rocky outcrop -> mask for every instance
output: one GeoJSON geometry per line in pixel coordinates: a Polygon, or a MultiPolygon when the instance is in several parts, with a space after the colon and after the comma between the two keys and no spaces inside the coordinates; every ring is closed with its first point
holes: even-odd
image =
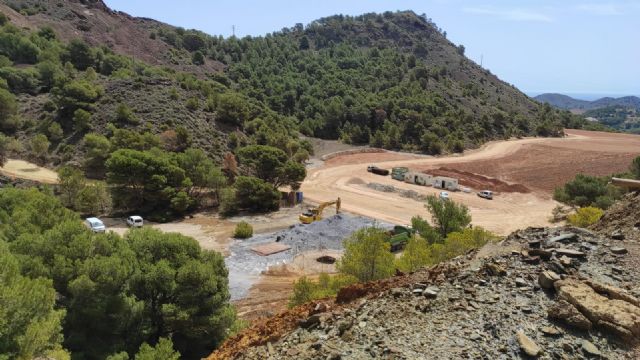
{"type": "MultiPolygon", "coordinates": [[[[598,293],[594,288],[583,282],[574,279],[559,280],[553,285],[558,293],[558,299],[563,300],[565,305],[572,306],[592,322],[591,323],[626,339],[632,340],[640,338],[640,307],[637,306],[638,300],[631,297],[632,302],[618,299],[622,296],[614,298],[608,298],[598,293]]],[[[622,291],[608,286],[609,293],[619,293],[622,291]]]]}
{"type": "Polygon", "coordinates": [[[511,359],[524,358],[557,359],[589,359],[593,358],[638,359],[631,346],[638,337],[638,267],[629,267],[625,261],[636,255],[635,248],[625,242],[629,254],[613,254],[610,250],[613,240],[582,229],[567,227],[556,229],[533,228],[517,232],[506,238],[502,244],[514,250],[507,253],[503,250],[478,258],[471,254],[431,268],[377,282],[350,286],[341,292],[340,303],[310,306],[308,312],[282,333],[283,325],[272,324],[279,335],[270,339],[263,335],[250,347],[239,347],[229,353],[227,343],[210,359],[359,359],[376,358],[399,359],[511,359]],[[571,252],[581,252],[581,257],[567,257],[571,252]]]}

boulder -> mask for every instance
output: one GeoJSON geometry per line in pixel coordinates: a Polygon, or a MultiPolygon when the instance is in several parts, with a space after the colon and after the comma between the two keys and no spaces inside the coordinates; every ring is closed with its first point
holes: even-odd
{"type": "Polygon", "coordinates": [[[600,351],[594,344],[587,340],[583,340],[581,344],[581,346],[583,350],[587,355],[594,356],[598,357],[602,355],[600,351]]]}
{"type": "Polygon", "coordinates": [[[559,249],[555,249],[556,253],[561,256],[565,255],[564,256],[576,258],[582,258],[586,256],[587,255],[583,252],[571,249],[563,248],[557,248],[559,249]]]}
{"type": "Polygon", "coordinates": [[[485,266],[486,273],[493,276],[503,276],[507,274],[506,269],[502,266],[498,264],[494,263],[486,263],[485,266]]]}
{"type": "Polygon", "coordinates": [[[429,287],[422,292],[423,296],[424,296],[430,299],[434,299],[437,298],[438,294],[438,289],[434,287],[429,287]]]}
{"type": "Polygon", "coordinates": [[[543,326],[540,330],[542,333],[548,336],[558,336],[563,334],[563,331],[556,327],[550,326],[543,326]]]}
{"type": "Polygon", "coordinates": [[[541,241],[537,239],[535,240],[528,241],[528,245],[530,249],[540,248],[541,246],[541,241]]]}
{"type": "Polygon", "coordinates": [[[574,242],[578,240],[578,235],[574,233],[564,233],[566,234],[561,234],[550,239],[547,241],[551,244],[557,242],[564,243],[574,242]]]}
{"type": "Polygon", "coordinates": [[[549,318],[562,321],[568,326],[578,330],[582,330],[586,331],[592,329],[592,324],[590,320],[579,311],[571,304],[564,300],[560,300],[551,306],[548,310],[548,314],[549,318]]]}
{"type": "Polygon", "coordinates": [[[613,254],[619,254],[617,255],[627,254],[628,252],[629,251],[625,248],[621,247],[613,247],[610,249],[613,254]]]}
{"type": "Polygon", "coordinates": [[[316,325],[320,323],[320,315],[316,314],[310,316],[305,320],[301,320],[298,325],[302,328],[306,329],[316,325]]]}
{"type": "Polygon", "coordinates": [[[530,249],[529,251],[529,255],[532,256],[539,257],[544,260],[546,261],[550,260],[552,256],[552,252],[550,251],[545,250],[541,249],[530,249]]]}
{"type": "Polygon", "coordinates": [[[611,233],[611,238],[615,240],[623,240],[625,239],[625,235],[620,230],[616,230],[611,233]]]}
{"type": "Polygon", "coordinates": [[[517,340],[519,344],[522,351],[529,356],[533,357],[537,357],[541,354],[542,350],[533,340],[526,336],[522,330],[517,331],[517,340]]]}
{"type": "Polygon", "coordinates": [[[621,337],[629,339],[640,339],[640,308],[637,304],[637,299],[630,297],[636,301],[631,302],[616,298],[608,293],[619,294],[623,294],[623,290],[617,290],[612,287],[607,287],[607,293],[611,298],[606,297],[600,294],[591,286],[586,283],[573,279],[566,279],[554,282],[554,286],[558,294],[558,298],[572,305],[595,325],[611,332],[621,337]]]}
{"type": "Polygon", "coordinates": [[[538,278],[538,282],[541,287],[545,289],[552,289],[555,287],[553,286],[556,281],[561,280],[560,276],[554,272],[549,270],[545,271],[543,271],[539,274],[538,278]]]}

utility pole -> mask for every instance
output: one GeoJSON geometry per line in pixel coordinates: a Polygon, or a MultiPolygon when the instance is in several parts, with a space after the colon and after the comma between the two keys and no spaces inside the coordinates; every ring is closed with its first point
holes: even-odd
{"type": "Polygon", "coordinates": [[[483,66],[483,54],[481,54],[481,64],[480,64],[482,68],[483,66]]]}
{"type": "Polygon", "coordinates": [[[232,25],[232,36],[235,37],[235,25],[232,25]]]}

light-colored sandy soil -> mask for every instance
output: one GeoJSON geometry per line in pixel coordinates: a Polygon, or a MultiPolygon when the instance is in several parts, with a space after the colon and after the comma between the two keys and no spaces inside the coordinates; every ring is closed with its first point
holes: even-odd
{"type": "Polygon", "coordinates": [[[487,176],[491,176],[505,180],[516,179],[525,186],[538,190],[531,193],[501,193],[491,201],[482,199],[473,194],[458,192],[450,194],[451,199],[469,206],[474,224],[504,235],[523,227],[549,225],[548,218],[557,203],[550,198],[550,184],[558,185],[580,172],[599,174],[605,171],[627,168],[632,158],[640,153],[640,136],[569,130],[566,138],[531,138],[516,140],[491,142],[479,149],[455,156],[437,157],[419,157],[392,153],[349,155],[333,159],[322,166],[311,170],[302,186],[306,199],[315,202],[327,201],[341,196],[342,206],[346,211],[394,223],[407,224],[414,215],[429,216],[421,202],[405,198],[396,193],[382,193],[366,187],[367,183],[374,182],[392,185],[398,188],[414,190],[424,194],[438,194],[440,190],[401,182],[366,172],[366,165],[372,163],[384,168],[404,166],[419,170],[442,166],[453,167],[457,164],[477,164],[474,172],[487,176]],[[503,162],[510,164],[511,174],[506,177],[498,173],[503,162]],[[539,151],[531,151],[531,146],[536,146],[539,151]]]}
{"type": "Polygon", "coordinates": [[[4,166],[0,168],[0,173],[10,177],[35,181],[48,184],[56,184],[58,181],[58,174],[54,171],[34,164],[23,160],[9,159],[4,166]]]}

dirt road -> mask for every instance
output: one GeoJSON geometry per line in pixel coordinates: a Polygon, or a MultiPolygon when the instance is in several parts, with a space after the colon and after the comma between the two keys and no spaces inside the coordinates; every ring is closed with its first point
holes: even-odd
{"type": "MultiPolygon", "coordinates": [[[[366,172],[366,165],[372,163],[385,168],[405,166],[415,169],[426,169],[439,166],[452,167],[456,164],[482,164],[483,169],[475,169],[480,174],[510,180],[496,172],[503,159],[509,157],[513,168],[535,166],[535,170],[527,169],[531,174],[542,178],[546,177],[566,179],[572,178],[577,172],[602,172],[603,161],[611,169],[626,169],[634,155],[640,154],[640,136],[569,130],[566,138],[531,138],[516,140],[491,142],[479,149],[455,156],[437,157],[418,157],[411,155],[402,156],[396,153],[348,155],[330,160],[320,167],[311,169],[301,188],[307,200],[314,202],[328,201],[340,196],[343,208],[347,211],[385,221],[408,224],[413,215],[429,216],[422,202],[404,198],[396,193],[382,193],[365,186],[371,182],[392,185],[397,188],[414,190],[423,194],[437,194],[440,190],[401,182],[366,172]],[[533,159],[527,150],[532,146],[539,146],[542,150],[534,153],[533,159]],[[589,155],[576,159],[582,153],[589,155]]],[[[503,235],[523,227],[549,225],[548,218],[557,203],[551,199],[549,191],[531,186],[538,190],[531,193],[501,193],[491,201],[482,199],[473,194],[458,192],[450,194],[451,199],[463,203],[469,207],[474,224],[503,235]]]]}
{"type": "Polygon", "coordinates": [[[10,177],[35,181],[48,184],[56,184],[58,181],[58,174],[54,171],[22,160],[10,159],[6,161],[4,166],[0,168],[0,173],[10,177]]]}

